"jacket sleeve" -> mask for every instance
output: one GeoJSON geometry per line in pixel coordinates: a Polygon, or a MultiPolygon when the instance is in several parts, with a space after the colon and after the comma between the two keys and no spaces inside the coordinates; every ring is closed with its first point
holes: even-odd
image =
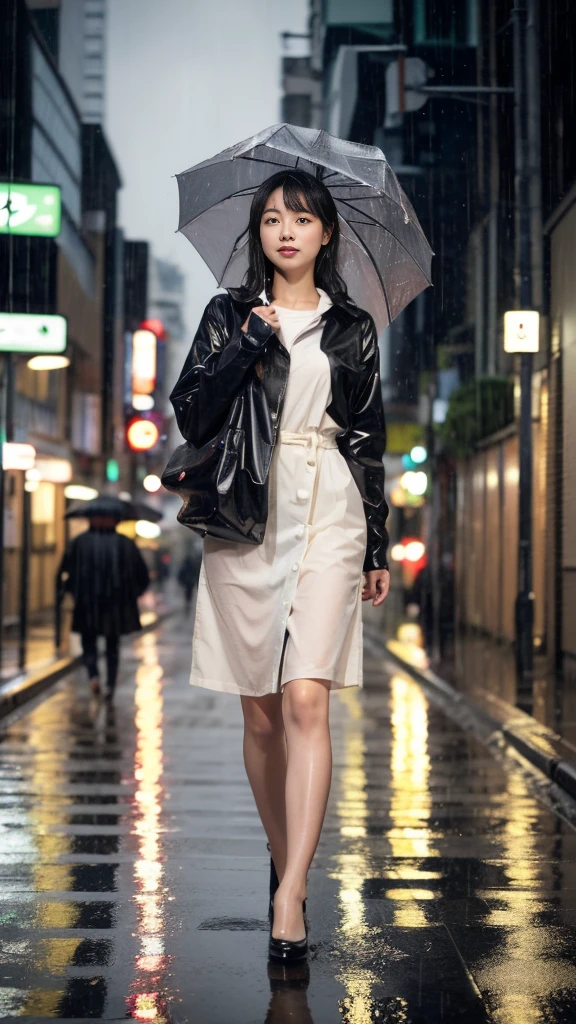
{"type": "Polygon", "coordinates": [[[388,532],[385,526],[389,511],[384,494],[384,472],[383,457],[386,445],[386,431],[380,379],[378,338],[372,317],[367,317],[362,326],[362,367],[353,401],[351,427],[345,439],[349,466],[362,496],[367,526],[367,544],[363,572],[387,567],[388,532]]]}
{"type": "Polygon", "coordinates": [[[266,343],[275,331],[257,314],[251,314],[247,331],[243,333],[232,308],[225,308],[230,299],[224,295],[216,295],[206,308],[179,379],[170,396],[180,431],[185,439],[199,448],[216,435],[225,419],[231,403],[242,386],[248,372],[261,354],[266,343]]]}

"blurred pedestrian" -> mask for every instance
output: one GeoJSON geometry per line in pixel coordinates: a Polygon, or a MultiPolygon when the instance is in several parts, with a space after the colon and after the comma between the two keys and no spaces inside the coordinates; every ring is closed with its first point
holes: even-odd
{"type": "Polygon", "coordinates": [[[185,606],[186,610],[190,609],[193,593],[198,584],[200,570],[202,557],[202,549],[196,545],[184,558],[178,572],[177,580],[184,592],[185,606]]]}
{"type": "MultiPolygon", "coordinates": [[[[353,304],[338,271],[338,214],[330,192],[319,179],[296,169],[275,174],[254,193],[250,217],[250,263],[244,288],[217,295],[207,308],[179,380],[171,396],[180,429],[191,445],[189,480],[181,489],[186,502],[178,516],[198,529],[204,508],[204,575],[197,602],[191,684],[240,695],[244,717],[244,753],[246,769],[271,851],[269,955],[282,961],[307,957],[306,880],[323,822],[331,780],[330,690],[362,684],[361,600],[381,606],[389,587],[383,457],[385,442],[377,334],[371,316],[353,304]],[[209,486],[193,488],[214,452],[221,454],[214,470],[214,501],[203,500],[209,486]],[[247,413],[214,443],[233,406],[247,413]],[[195,493],[205,502],[195,513],[195,493]],[[244,386],[243,405],[234,402],[244,386]],[[261,499],[262,519],[255,518],[261,499]]],[[[185,461],[174,479],[188,480],[185,461]]]]}
{"type": "Polygon", "coordinates": [[[431,654],[433,639],[433,630],[434,620],[433,609],[432,576],[427,560],[416,574],[411,586],[405,593],[405,606],[408,611],[409,605],[417,609],[416,613],[421,630],[426,651],[431,654]]]}
{"type": "Polygon", "coordinates": [[[154,563],[155,577],[160,588],[162,589],[164,584],[170,576],[171,568],[171,553],[166,547],[157,547],[154,552],[154,563]]]}
{"type": "Polygon", "coordinates": [[[137,600],[149,585],[149,574],[145,563],[134,541],[115,531],[119,518],[109,515],[94,515],[89,518],[90,529],[75,538],[65,553],[59,571],[60,591],[71,593],[74,599],[72,630],[81,636],[84,664],[87,670],[92,692],[97,696],[101,692],[97,647],[98,637],[105,637],[107,662],[106,697],[111,700],[115,690],[119,661],[120,637],[141,629],[137,600]]]}

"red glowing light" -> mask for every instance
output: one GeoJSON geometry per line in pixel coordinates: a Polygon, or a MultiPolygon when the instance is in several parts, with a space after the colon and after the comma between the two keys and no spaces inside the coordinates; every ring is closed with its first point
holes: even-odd
{"type": "Polygon", "coordinates": [[[408,563],[411,569],[418,573],[427,563],[426,546],[418,537],[403,537],[398,545],[394,545],[392,552],[392,556],[394,560],[408,563]],[[403,548],[402,552],[398,551],[396,557],[394,553],[396,548],[403,548]],[[401,553],[402,557],[398,557],[401,553]]]}
{"type": "Polygon", "coordinates": [[[153,332],[159,340],[164,341],[166,338],[166,331],[163,322],[158,318],[150,318],[142,322],[140,326],[142,330],[148,330],[153,332]]]}
{"type": "Polygon", "coordinates": [[[126,435],[129,447],[135,451],[145,451],[151,449],[159,441],[159,430],[157,425],[151,420],[135,417],[129,421],[126,431],[126,435]]]}

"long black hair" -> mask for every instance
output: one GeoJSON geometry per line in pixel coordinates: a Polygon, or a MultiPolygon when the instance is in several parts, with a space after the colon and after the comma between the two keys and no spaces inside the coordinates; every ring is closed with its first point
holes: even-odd
{"type": "Polygon", "coordinates": [[[337,269],[338,249],[340,236],[337,210],[330,192],[322,182],[307,172],[295,169],[286,169],[278,172],[269,178],[259,187],[252,201],[249,224],[249,266],[244,279],[242,291],[246,302],[254,302],[264,289],[270,299],[274,272],[274,266],[264,254],[260,236],[261,221],[268,200],[272,192],[281,187],[286,208],[293,212],[303,212],[307,209],[320,219],[325,229],[331,230],[330,240],[321,249],[316,259],[315,270],[315,285],[327,292],[331,299],[347,299],[347,288],[337,269]]]}

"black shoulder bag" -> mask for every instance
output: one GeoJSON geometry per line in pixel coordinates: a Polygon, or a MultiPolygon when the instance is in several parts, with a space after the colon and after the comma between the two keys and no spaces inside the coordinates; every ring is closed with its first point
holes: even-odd
{"type": "Polygon", "coordinates": [[[233,400],[224,424],[215,437],[199,448],[187,441],[176,448],[161,476],[163,487],[182,496],[183,504],[177,515],[179,523],[198,533],[239,543],[261,544],[264,538],[268,507],[267,480],[273,448],[273,435],[266,401],[258,378],[253,378],[233,400]],[[253,426],[256,422],[265,429],[253,438],[253,426]]]}

